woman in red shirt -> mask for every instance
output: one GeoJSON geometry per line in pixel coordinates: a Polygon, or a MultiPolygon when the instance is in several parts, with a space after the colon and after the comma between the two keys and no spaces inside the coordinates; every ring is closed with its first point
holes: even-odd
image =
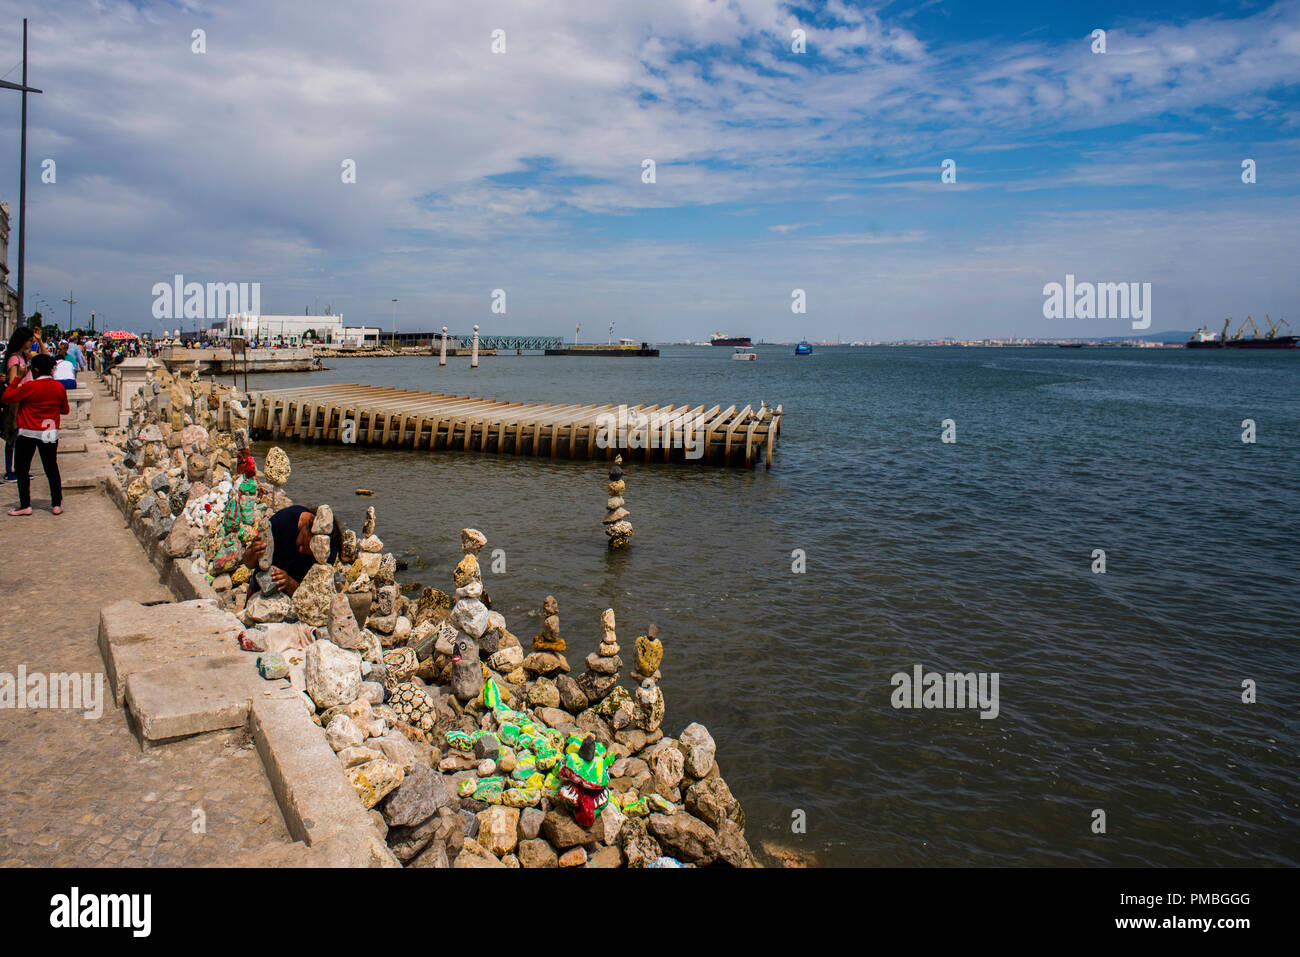
{"type": "Polygon", "coordinates": [[[53,515],[62,514],[61,500],[62,496],[61,481],[57,461],[58,430],[62,415],[71,412],[66,391],[53,377],[54,357],[43,353],[31,359],[31,380],[8,386],[1,397],[5,403],[17,403],[17,435],[13,467],[17,473],[19,492],[19,507],[7,511],[10,516],[32,515],[30,495],[30,467],[34,455],[38,450],[50,490],[53,515]]]}

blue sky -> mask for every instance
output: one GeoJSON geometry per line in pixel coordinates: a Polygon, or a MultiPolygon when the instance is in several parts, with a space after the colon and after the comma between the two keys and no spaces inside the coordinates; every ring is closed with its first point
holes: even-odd
{"type": "MultiPolygon", "coordinates": [[[[371,7],[339,3],[0,3],[0,70],[19,59],[21,16],[31,16],[31,83],[48,91],[29,103],[28,309],[74,296],[117,328],[154,329],[151,287],[179,272],[196,282],[261,282],[263,311],[293,313],[330,305],[350,323],[389,325],[396,296],[399,327],[570,334],[575,324],[658,341],[706,337],[714,329],[772,339],[1127,334],[1126,321],[1044,319],[1042,285],[1064,279],[1153,283],[1153,331],[1219,324],[1225,315],[1289,315],[1297,293],[1300,4],[844,3],[666,0],[653,4],[403,2],[371,7]],[[507,291],[507,314],[490,313],[492,290],[507,291]],[[1257,183],[1241,183],[1242,159],[1257,161],[1257,183]],[[794,288],[806,290],[808,313],[790,312],[794,288]],[[342,160],[356,160],[357,183],[340,182],[342,160]],[[957,183],[940,183],[940,163],[955,160],[957,183]],[[57,182],[40,182],[42,160],[56,161],[57,182]],[[1106,30],[1106,54],[1092,53],[1092,30],[1106,30]],[[206,30],[206,53],[192,53],[192,30],[206,30]],[[644,159],[656,161],[656,183],[641,182],[644,159]],[[791,51],[793,30],[806,31],[806,53],[791,51]],[[496,29],[505,30],[506,53],[490,51],[496,29]]],[[[0,195],[17,210],[17,95],[0,98],[0,195]]]]}

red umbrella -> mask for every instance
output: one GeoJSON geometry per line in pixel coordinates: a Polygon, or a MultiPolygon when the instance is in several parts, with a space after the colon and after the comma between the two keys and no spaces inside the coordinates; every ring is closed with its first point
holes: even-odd
{"type": "Polygon", "coordinates": [[[103,332],[103,338],[110,339],[133,339],[137,338],[136,334],[121,330],[103,332]]]}

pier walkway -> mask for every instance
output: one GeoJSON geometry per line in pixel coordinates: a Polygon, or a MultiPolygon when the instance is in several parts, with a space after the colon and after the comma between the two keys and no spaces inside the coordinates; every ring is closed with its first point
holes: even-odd
{"type": "Polygon", "coordinates": [[[555,458],[610,459],[617,453],[632,461],[693,462],[750,467],[760,459],[770,468],[782,418],[782,408],[690,405],[603,405],[520,403],[353,384],[335,384],[250,392],[249,424],[256,436],[271,439],[287,438],[422,450],[458,450],[555,458]]]}
{"type": "Polygon", "coordinates": [[[6,769],[0,788],[0,867],[101,866],[199,866],[231,863],[241,854],[290,845],[291,840],[257,752],[243,729],[211,733],[143,751],[103,676],[104,663],[96,642],[101,608],[122,598],[152,604],[173,598],[102,487],[66,491],[64,515],[52,516],[43,474],[37,463],[33,480],[34,515],[12,519],[2,513],[17,503],[16,485],[0,485],[0,614],[0,671],[7,675],[98,675],[102,685],[102,713],[34,706],[0,708],[0,747],[6,769]]]}

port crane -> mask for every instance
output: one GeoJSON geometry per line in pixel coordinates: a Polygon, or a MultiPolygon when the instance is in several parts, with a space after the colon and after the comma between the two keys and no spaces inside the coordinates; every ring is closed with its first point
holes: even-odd
{"type": "Polygon", "coordinates": [[[1228,333],[1232,317],[1227,317],[1224,322],[1222,330],[1219,337],[1221,341],[1226,341],[1228,337],[1228,333]]]}
{"type": "Polygon", "coordinates": [[[1252,339],[1260,336],[1260,331],[1249,314],[1246,319],[1242,324],[1233,338],[1237,340],[1241,339],[1246,326],[1249,324],[1253,331],[1252,339]]]}
{"type": "Polygon", "coordinates": [[[1265,337],[1269,339],[1276,338],[1279,330],[1279,324],[1284,325],[1289,329],[1291,325],[1285,319],[1280,317],[1276,324],[1267,313],[1266,314],[1266,322],[1269,327],[1269,331],[1265,337]]]}

